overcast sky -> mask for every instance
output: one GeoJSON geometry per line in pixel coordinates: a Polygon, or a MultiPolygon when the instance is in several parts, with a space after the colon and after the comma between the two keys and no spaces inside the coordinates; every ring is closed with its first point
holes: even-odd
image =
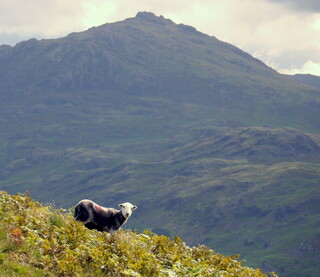
{"type": "Polygon", "coordinates": [[[20,41],[35,37],[36,39],[53,38],[64,36],[71,32],[80,31],[109,22],[119,21],[129,17],[134,17],[138,11],[150,11],[170,19],[177,23],[182,23],[196,27],[199,31],[215,36],[219,39],[230,43],[253,55],[280,72],[292,74],[297,73],[308,73],[320,76],[320,0],[314,0],[174,0],[53,0],[47,1],[39,0],[0,0],[0,44],[8,44],[13,45],[20,41]]]}

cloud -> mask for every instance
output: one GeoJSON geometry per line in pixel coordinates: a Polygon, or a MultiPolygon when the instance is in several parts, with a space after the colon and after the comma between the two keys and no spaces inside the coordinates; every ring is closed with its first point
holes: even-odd
{"type": "Polygon", "coordinates": [[[232,0],[218,1],[204,1],[194,1],[179,11],[169,12],[165,14],[176,22],[181,22],[195,26],[199,30],[208,34],[214,35],[219,39],[233,44],[255,56],[274,68],[279,71],[290,68],[299,68],[309,60],[320,62],[316,57],[320,57],[320,45],[319,41],[320,33],[320,14],[295,12],[293,9],[289,9],[284,5],[275,4],[274,1],[267,0],[263,1],[249,0],[236,1],[232,0]]]}
{"type": "Polygon", "coordinates": [[[85,0],[72,0],[68,1],[62,0],[53,0],[49,1],[35,0],[22,1],[20,0],[0,0],[0,33],[10,36],[28,37],[31,36],[48,37],[52,36],[56,37],[62,34],[66,34],[71,31],[79,28],[79,24],[84,14],[83,4],[85,0]]]}
{"type": "Polygon", "coordinates": [[[310,60],[305,63],[299,68],[293,68],[285,70],[281,73],[293,75],[294,74],[310,74],[320,76],[320,63],[316,63],[310,60]]]}
{"type": "Polygon", "coordinates": [[[293,9],[298,12],[318,13],[320,13],[320,2],[316,0],[267,0],[278,4],[285,5],[289,8],[293,9]]]}
{"type": "Polygon", "coordinates": [[[13,45],[20,41],[25,40],[30,37],[26,37],[17,33],[0,33],[0,42],[4,42],[2,43],[0,43],[0,45],[4,44],[13,45]]]}

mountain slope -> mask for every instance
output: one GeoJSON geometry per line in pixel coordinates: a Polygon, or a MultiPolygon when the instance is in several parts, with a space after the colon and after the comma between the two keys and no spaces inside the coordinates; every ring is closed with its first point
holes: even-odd
{"type": "MultiPolygon", "coordinates": [[[[56,89],[111,88],[115,85],[117,89],[127,89],[141,92],[144,80],[147,87],[163,89],[170,89],[170,82],[179,82],[185,79],[185,74],[190,71],[192,82],[202,81],[205,77],[220,79],[222,84],[224,79],[231,78],[236,75],[239,80],[239,69],[245,69],[243,73],[254,70],[261,74],[268,75],[275,73],[259,61],[254,59],[247,54],[232,46],[200,33],[191,27],[182,25],[176,25],[172,21],[157,17],[148,13],[139,13],[135,18],[116,23],[103,25],[84,32],[71,34],[65,38],[57,40],[46,40],[38,41],[34,39],[19,44],[8,52],[7,46],[2,59],[8,66],[4,68],[1,75],[5,77],[17,73],[17,84],[13,85],[15,89],[26,82],[34,87],[52,88],[56,89]],[[229,73],[223,66],[227,61],[229,65],[229,73]],[[159,74],[168,82],[160,82],[159,74]],[[18,67],[22,72],[15,72],[18,67]],[[42,83],[44,78],[47,83],[42,83]],[[122,77],[118,81],[118,76],[122,77]],[[20,59],[23,54],[24,58],[20,59]]],[[[211,85],[216,83],[211,81],[211,85]]]]}
{"type": "Polygon", "coordinates": [[[238,252],[254,266],[259,266],[268,271],[275,270],[287,276],[316,276],[318,253],[318,230],[320,225],[319,196],[320,161],[317,152],[320,146],[318,135],[305,134],[296,130],[288,129],[268,129],[257,127],[256,128],[222,129],[204,128],[192,130],[193,137],[178,136],[162,144],[156,143],[128,143],[119,145],[90,148],[71,148],[59,153],[37,148],[24,160],[15,160],[0,172],[4,177],[3,188],[10,192],[30,190],[36,192],[37,197],[67,207],[76,203],[79,199],[88,197],[106,206],[128,200],[140,206],[134,222],[128,222],[129,226],[139,229],[150,228],[157,233],[174,236],[180,234],[190,245],[204,244],[211,245],[220,251],[230,254],[238,252]]]}
{"type": "Polygon", "coordinates": [[[59,210],[55,210],[51,207],[45,207],[26,196],[12,196],[0,191],[0,213],[1,217],[0,240],[0,249],[1,267],[0,272],[2,276],[163,276],[196,275],[206,276],[232,274],[240,276],[268,276],[257,270],[243,266],[236,256],[223,256],[204,246],[188,247],[178,236],[171,240],[167,237],[157,235],[147,231],[141,234],[134,233],[130,231],[119,230],[115,235],[107,235],[93,230],[89,230],[74,220],[70,214],[64,214],[59,210]]]}
{"type": "MultiPolygon", "coordinates": [[[[280,75],[253,57],[233,46],[201,33],[189,26],[175,24],[171,21],[148,13],[139,13],[136,17],[119,22],[100,26],[84,32],[74,33],[64,38],[53,40],[44,40],[38,41],[34,39],[18,44],[13,48],[1,46],[0,55],[0,81],[2,94],[6,95],[12,91],[32,92],[33,97],[46,98],[50,91],[76,91],[89,89],[102,90],[104,94],[120,97],[124,95],[164,98],[180,102],[205,105],[218,110],[221,105],[247,113],[254,110],[257,117],[256,121],[265,119],[269,127],[276,116],[281,120],[284,112],[293,117],[294,127],[299,124],[295,114],[306,117],[306,108],[310,113],[310,106],[319,104],[319,92],[303,86],[287,77],[280,75]]],[[[315,122],[313,128],[320,127],[315,122]]],[[[313,113],[318,112],[316,108],[313,113]]]]}
{"type": "Polygon", "coordinates": [[[68,208],[74,205],[82,198],[90,198],[106,206],[128,201],[138,205],[140,212],[132,226],[140,230],[147,228],[169,235],[179,234],[190,244],[206,243],[226,253],[240,253],[253,265],[262,267],[268,271],[275,269],[287,276],[316,276],[318,255],[319,199],[319,166],[320,94],[318,90],[276,72],[238,48],[201,33],[189,26],[175,24],[170,20],[147,13],[139,13],[136,17],[97,27],[59,39],[22,42],[14,47],[0,46],[0,188],[12,193],[29,191],[36,199],[68,208]]]}
{"type": "Polygon", "coordinates": [[[303,83],[307,84],[316,88],[320,89],[320,76],[317,76],[309,74],[296,74],[292,76],[295,79],[303,83]]]}

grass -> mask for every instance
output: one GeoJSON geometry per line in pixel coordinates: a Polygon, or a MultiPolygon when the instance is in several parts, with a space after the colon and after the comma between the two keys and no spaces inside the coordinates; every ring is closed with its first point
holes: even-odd
{"type": "MultiPolygon", "coordinates": [[[[44,206],[34,201],[26,195],[12,196],[0,191],[0,213],[1,217],[0,236],[0,275],[5,276],[151,276],[225,276],[259,277],[268,276],[259,270],[243,266],[238,256],[226,256],[217,253],[205,246],[189,247],[177,236],[172,239],[162,235],[157,235],[149,231],[139,233],[128,230],[120,230],[114,235],[87,230],[81,223],[75,221],[69,213],[44,206]]],[[[270,276],[277,276],[274,272],[270,276]]]]}

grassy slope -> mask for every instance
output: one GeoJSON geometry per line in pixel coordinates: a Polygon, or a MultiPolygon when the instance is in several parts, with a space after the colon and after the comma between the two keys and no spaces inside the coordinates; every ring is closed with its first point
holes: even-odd
{"type": "Polygon", "coordinates": [[[309,74],[296,74],[292,76],[291,77],[303,83],[307,84],[316,88],[320,89],[320,76],[313,75],[309,74]]]}
{"type": "Polygon", "coordinates": [[[128,230],[122,230],[113,235],[88,230],[81,224],[74,221],[70,214],[66,214],[48,207],[43,206],[24,195],[11,196],[0,190],[0,216],[1,220],[0,235],[0,275],[7,276],[182,276],[257,276],[267,276],[259,270],[243,266],[236,256],[226,256],[219,254],[204,246],[188,247],[178,236],[172,240],[167,237],[157,235],[147,231],[141,234],[135,233],[128,230]]]}

